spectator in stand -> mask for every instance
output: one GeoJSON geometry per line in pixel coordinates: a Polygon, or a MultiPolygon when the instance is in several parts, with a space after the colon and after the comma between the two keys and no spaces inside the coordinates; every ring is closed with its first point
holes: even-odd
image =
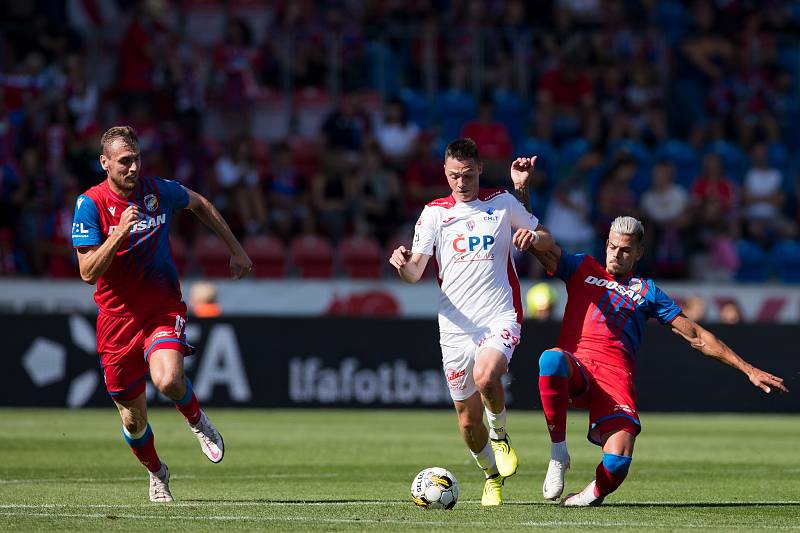
{"type": "Polygon", "coordinates": [[[469,138],[476,142],[483,164],[483,186],[488,187],[500,187],[507,179],[507,166],[513,155],[513,146],[508,129],[504,124],[493,119],[494,107],[491,97],[487,95],[480,102],[477,120],[470,121],[464,125],[460,137],[469,138]]]}
{"type": "Polygon", "coordinates": [[[380,241],[384,242],[396,231],[400,217],[400,184],[395,170],[383,164],[379,147],[371,144],[366,149],[362,157],[361,164],[355,169],[355,188],[353,192],[355,216],[366,228],[367,232],[377,237],[380,241]]]}
{"type": "Polygon", "coordinates": [[[439,198],[447,196],[450,192],[449,188],[442,178],[443,169],[441,159],[435,153],[433,145],[435,140],[431,132],[425,132],[418,137],[415,143],[413,152],[403,180],[404,185],[406,217],[411,218],[417,213],[433,198],[439,198]]]}
{"type": "Polygon", "coordinates": [[[734,325],[742,323],[742,313],[741,309],[736,301],[731,299],[721,304],[719,310],[719,316],[720,320],[723,324],[734,325]]]}
{"type": "Polygon", "coordinates": [[[780,131],[776,117],[770,111],[769,107],[771,94],[777,81],[775,65],[777,61],[777,43],[773,34],[764,30],[762,26],[762,15],[757,11],[752,11],[745,17],[743,26],[736,38],[736,69],[732,82],[732,87],[736,101],[736,109],[731,118],[736,124],[739,142],[744,146],[751,146],[757,137],[765,137],[771,142],[780,141],[780,131]]]}
{"type": "Polygon", "coordinates": [[[654,68],[644,64],[639,64],[632,70],[630,83],[625,87],[623,100],[626,113],[624,120],[616,120],[616,116],[610,123],[612,128],[611,139],[617,139],[628,138],[640,140],[652,144],[665,140],[667,136],[667,126],[664,111],[664,98],[662,86],[658,82],[657,76],[654,68]],[[617,127],[622,131],[614,132],[617,127]]]}
{"type": "Polygon", "coordinates": [[[783,210],[784,205],[783,176],[780,170],[771,166],[768,160],[768,145],[764,142],[759,142],[752,147],[751,154],[752,165],[746,174],[743,186],[742,197],[742,211],[743,233],[748,237],[768,247],[777,237],[790,237],[795,233],[795,229],[784,215],[783,210]]]}
{"type": "Polygon", "coordinates": [[[557,184],[545,216],[545,226],[551,229],[551,233],[564,249],[572,253],[592,248],[596,237],[589,219],[591,211],[591,198],[583,172],[577,171],[568,176],[557,184]]]}
{"type": "Polygon", "coordinates": [[[561,54],[559,62],[555,67],[545,72],[540,79],[537,97],[537,137],[550,141],[557,139],[565,139],[579,135],[591,141],[599,139],[600,131],[600,117],[596,109],[591,78],[583,69],[581,56],[578,50],[579,42],[574,42],[561,54]]]}
{"type": "Polygon", "coordinates": [[[96,84],[87,78],[84,63],[79,55],[75,54],[68,57],[66,64],[67,74],[66,101],[75,129],[79,133],[84,132],[90,125],[95,124],[99,102],[99,90],[96,84]]]}
{"type": "Polygon", "coordinates": [[[701,174],[691,187],[692,216],[694,231],[687,234],[691,239],[686,242],[693,252],[692,276],[699,279],[712,280],[730,280],[738,269],[739,259],[735,247],[735,241],[738,237],[737,213],[739,205],[736,187],[724,174],[720,158],[714,152],[704,156],[701,174]]]}
{"type": "Polygon", "coordinates": [[[217,300],[217,288],[213,283],[200,281],[192,284],[189,295],[189,303],[188,310],[191,315],[200,318],[213,318],[222,315],[222,309],[217,300]]]}
{"type": "Polygon", "coordinates": [[[262,190],[260,171],[253,153],[252,139],[246,138],[239,138],[231,144],[229,151],[221,156],[215,164],[216,181],[222,196],[220,206],[229,206],[229,211],[235,214],[239,222],[249,234],[255,234],[263,232],[267,226],[267,211],[262,190]]]}
{"type": "Polygon", "coordinates": [[[47,172],[42,163],[43,158],[36,148],[28,146],[22,157],[19,187],[14,194],[13,200],[20,212],[16,236],[18,243],[24,248],[26,261],[25,270],[32,275],[41,276],[46,272],[46,247],[53,234],[55,208],[59,205],[60,184],[57,177],[47,172]]]}
{"type": "Polygon", "coordinates": [[[614,219],[627,213],[637,218],[639,209],[636,196],[631,186],[631,181],[637,171],[638,165],[633,157],[625,153],[620,153],[604,177],[599,189],[596,206],[595,227],[598,234],[605,233],[614,219]]]}
{"type": "Polygon", "coordinates": [[[324,27],[319,20],[314,19],[314,4],[310,2],[298,1],[289,1],[278,8],[278,27],[271,33],[272,41],[276,42],[282,68],[291,76],[294,86],[300,88],[320,88],[324,86],[325,77],[327,72],[325,36],[324,27]]]}
{"type": "Polygon", "coordinates": [[[694,182],[691,189],[691,194],[695,212],[695,217],[702,223],[715,223],[723,222],[735,213],[738,203],[736,187],[724,174],[722,163],[719,156],[714,153],[708,153],[703,159],[701,175],[694,182]]]}
{"type": "Polygon", "coordinates": [[[399,170],[405,166],[413,151],[416,140],[420,133],[419,126],[413,122],[409,121],[406,107],[400,99],[394,98],[388,102],[383,121],[375,128],[375,137],[382,152],[392,166],[399,170]]]}
{"type": "Polygon", "coordinates": [[[342,93],[335,108],[325,119],[322,125],[322,133],[325,141],[325,145],[329,150],[342,149],[346,151],[351,159],[355,157],[362,148],[365,138],[370,131],[370,120],[366,112],[360,108],[356,93],[342,93]]]}
{"type": "Polygon", "coordinates": [[[705,299],[701,296],[695,294],[686,299],[682,306],[682,311],[686,316],[690,320],[697,323],[705,321],[706,317],[707,307],[705,299]]]}
{"type": "Polygon", "coordinates": [[[663,161],[656,164],[653,168],[651,186],[642,196],[641,204],[646,221],[650,223],[648,227],[654,228],[649,246],[645,245],[645,251],[650,250],[652,267],[655,276],[672,278],[684,276],[688,266],[682,231],[690,222],[689,198],[688,193],[684,188],[674,182],[674,168],[671,163],[663,161]]]}
{"type": "Polygon", "coordinates": [[[352,179],[353,169],[346,152],[340,149],[333,150],[323,162],[323,168],[314,178],[312,182],[312,203],[319,225],[333,240],[338,241],[345,233],[351,220],[351,211],[353,192],[352,179]]]}
{"type": "Polygon", "coordinates": [[[165,3],[157,0],[147,0],[138,4],[134,11],[129,25],[120,43],[116,80],[123,112],[129,111],[134,104],[152,105],[154,98],[154,94],[158,94],[161,89],[158,82],[159,76],[163,69],[163,62],[172,45],[172,36],[165,22],[165,3]]]}
{"type": "Polygon", "coordinates": [[[292,154],[289,145],[283,141],[273,145],[269,173],[267,181],[267,200],[271,222],[271,226],[277,234],[287,242],[291,236],[300,233],[300,229],[306,225],[305,219],[311,217],[310,202],[308,187],[306,180],[292,163],[292,154]]]}
{"type": "Polygon", "coordinates": [[[227,135],[242,135],[250,132],[250,105],[260,92],[255,73],[259,71],[259,54],[252,41],[252,32],[246,20],[238,17],[232,17],[227,20],[224,41],[215,52],[215,83],[223,108],[227,115],[225,123],[236,131],[229,131],[227,135]]]}
{"type": "Polygon", "coordinates": [[[700,144],[707,118],[704,101],[714,85],[723,80],[725,73],[725,65],[733,59],[733,47],[729,40],[716,31],[715,24],[715,15],[712,5],[706,2],[695,2],[692,7],[693,18],[691,32],[677,45],[675,73],[670,91],[673,108],[669,115],[672,122],[671,128],[680,135],[687,137],[696,145],[700,144]]]}
{"type": "Polygon", "coordinates": [[[65,175],[63,180],[64,184],[62,193],[57,207],[54,214],[54,228],[49,241],[44,248],[44,253],[47,258],[47,272],[50,277],[62,279],[73,278],[79,274],[78,263],[71,239],[73,219],[73,208],[80,192],[78,181],[72,175],[65,175]]]}

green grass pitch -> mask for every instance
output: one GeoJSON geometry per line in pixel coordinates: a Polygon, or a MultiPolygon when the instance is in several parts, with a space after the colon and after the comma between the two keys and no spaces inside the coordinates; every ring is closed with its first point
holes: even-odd
{"type": "MultiPolygon", "coordinates": [[[[0,531],[60,530],[157,530],[428,531],[441,527],[456,531],[558,529],[562,531],[615,530],[800,530],[800,423],[796,416],[643,414],[643,427],[628,480],[600,508],[566,509],[541,501],[541,486],[550,448],[539,412],[510,412],[509,430],[520,460],[519,473],[506,481],[504,507],[484,510],[479,503],[483,479],[457,433],[454,413],[448,411],[334,410],[208,410],[226,440],[224,462],[215,466],[206,460],[178,412],[166,409],[152,410],[151,420],[161,458],[170,465],[175,505],[152,504],[147,501],[148,477],[122,441],[116,409],[96,410],[0,409],[0,531]],[[410,482],[417,472],[428,465],[449,468],[459,480],[460,500],[452,511],[422,511],[409,502],[410,482]]],[[[568,432],[573,466],[567,477],[567,491],[578,491],[590,480],[601,453],[585,440],[586,412],[571,412],[568,432]]]]}

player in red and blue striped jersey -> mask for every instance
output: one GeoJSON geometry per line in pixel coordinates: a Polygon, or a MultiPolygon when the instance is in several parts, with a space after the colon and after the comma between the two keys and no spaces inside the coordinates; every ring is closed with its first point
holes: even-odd
{"type": "Polygon", "coordinates": [[[631,462],[635,439],[641,429],[633,380],[636,353],[641,342],[646,321],[653,317],[687,340],[693,348],[745,373],[753,384],[769,394],[773,388],[788,393],[782,379],[750,365],[714,335],[686,317],[677,305],[649,279],[633,277],[634,267],[643,254],[644,225],[633,217],[618,217],[612,224],[606,244],[606,264],[604,268],[593,256],[563,252],[557,245],[544,252],[532,248],[533,237],[523,228],[514,235],[515,246],[534,254],[549,272],[565,282],[568,295],[558,346],[543,352],[540,358],[539,387],[543,409],[551,440],[551,458],[543,487],[544,499],[555,500],[561,496],[570,459],[566,444],[566,415],[568,406],[589,409],[589,441],[602,447],[603,457],[596,469],[596,478],[580,493],[571,494],[560,502],[566,506],[583,506],[598,505],[625,480],[631,462]]]}
{"type": "Polygon", "coordinates": [[[184,373],[183,357],[194,352],[185,340],[186,306],[182,300],[180,286],[169,243],[169,230],[173,215],[181,209],[189,209],[224,240],[231,252],[231,273],[237,280],[252,270],[252,263],[220,214],[205,198],[173,181],[142,176],[139,144],[135,129],[119,125],[108,130],[102,137],[100,161],[108,178],[77,198],[71,239],[77,252],[82,280],[97,285],[94,297],[99,309],[97,321],[97,346],[107,390],[117,406],[123,422],[123,436],[135,455],[150,473],[150,501],[172,502],[169,486],[169,470],[155,452],[153,433],[147,421],[145,382],[148,373],[158,391],[173,400],[199,441],[204,454],[214,463],[220,462],[224,454],[224,440],[201,408],[184,373]]]}

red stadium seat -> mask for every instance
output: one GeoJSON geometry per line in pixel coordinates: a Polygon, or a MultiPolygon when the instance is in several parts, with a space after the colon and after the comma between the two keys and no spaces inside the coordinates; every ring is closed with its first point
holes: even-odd
{"type": "Polygon", "coordinates": [[[185,275],[188,262],[188,250],[186,244],[183,239],[177,236],[170,235],[170,246],[173,259],[175,263],[178,274],[181,276],[185,275]]]}
{"type": "Polygon", "coordinates": [[[377,240],[371,237],[361,236],[351,236],[342,240],[337,249],[339,263],[350,278],[365,279],[373,279],[381,277],[383,262],[382,252],[379,244],[377,240]]]}
{"type": "Polygon", "coordinates": [[[253,275],[259,278],[280,278],[286,276],[286,249],[282,242],[278,239],[271,236],[262,235],[246,238],[243,243],[243,247],[254,264],[253,275]]]}
{"type": "Polygon", "coordinates": [[[290,263],[297,269],[298,273],[301,278],[331,278],[333,274],[333,249],[329,241],[325,238],[318,235],[299,235],[291,241],[289,253],[290,263]]]}
{"type": "Polygon", "coordinates": [[[230,269],[230,253],[226,244],[219,237],[214,234],[209,234],[199,237],[195,245],[194,252],[195,258],[200,268],[200,274],[205,277],[216,278],[228,278],[231,276],[230,269]]]}

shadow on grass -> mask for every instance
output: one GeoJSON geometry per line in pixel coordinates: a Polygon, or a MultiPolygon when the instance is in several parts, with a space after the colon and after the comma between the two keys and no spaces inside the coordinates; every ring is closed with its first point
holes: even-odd
{"type": "MultiPolygon", "coordinates": [[[[739,502],[633,502],[605,503],[600,507],[621,508],[645,508],[649,507],[666,508],[714,508],[737,507],[800,507],[800,501],[793,501],[783,502],[777,501],[773,502],[755,501],[741,501],[739,502]]],[[[557,503],[537,502],[504,502],[503,505],[520,506],[543,506],[558,507],[557,503]]]]}
{"type": "MultiPolygon", "coordinates": [[[[384,504],[390,503],[395,504],[409,504],[410,500],[379,500],[357,499],[277,499],[255,498],[221,498],[217,499],[207,498],[195,498],[193,499],[181,499],[182,503],[190,504],[195,503],[200,504],[229,503],[277,505],[301,505],[384,504]]],[[[618,508],[646,508],[650,507],[663,508],[710,508],[763,507],[800,507],[800,501],[775,502],[755,501],[739,501],[735,502],[635,502],[605,503],[601,507],[618,508]]],[[[503,506],[552,507],[559,507],[555,502],[511,501],[503,502],[503,506]]]]}
{"type": "Polygon", "coordinates": [[[267,504],[275,504],[296,505],[307,504],[354,504],[377,503],[410,503],[410,500],[378,500],[356,499],[272,499],[252,498],[229,499],[225,498],[215,499],[210,498],[206,499],[194,498],[196,499],[181,499],[181,502],[188,503],[249,503],[256,504],[260,503],[267,504]]]}

